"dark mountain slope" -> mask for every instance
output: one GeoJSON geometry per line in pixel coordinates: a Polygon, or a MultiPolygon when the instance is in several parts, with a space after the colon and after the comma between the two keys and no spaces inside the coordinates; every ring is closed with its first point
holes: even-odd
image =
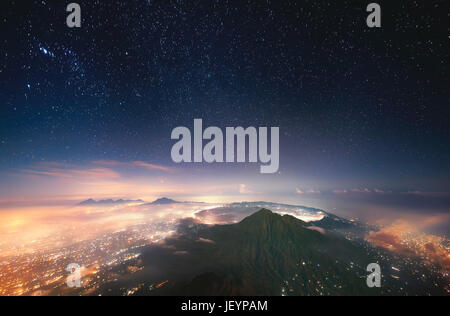
{"type": "Polygon", "coordinates": [[[363,278],[366,274],[363,267],[370,263],[361,248],[342,238],[332,235],[326,235],[307,229],[305,223],[291,216],[280,216],[268,210],[262,210],[235,225],[213,226],[168,241],[169,245],[186,254],[177,263],[167,264],[175,271],[182,268],[180,263],[184,261],[184,267],[188,266],[197,277],[191,277],[191,281],[172,288],[169,294],[190,295],[280,295],[285,291],[298,295],[327,294],[370,294],[363,278]],[[205,239],[210,242],[198,242],[205,239]],[[212,293],[205,293],[208,289],[212,293]]]}
{"type": "Polygon", "coordinates": [[[447,295],[445,289],[448,283],[440,274],[423,266],[411,258],[401,258],[381,249],[376,249],[363,242],[349,241],[336,232],[323,233],[310,229],[310,225],[290,216],[281,216],[264,209],[236,224],[228,225],[207,226],[191,219],[182,220],[177,235],[160,243],[140,248],[140,257],[109,269],[107,275],[112,281],[103,284],[91,295],[128,295],[127,289],[132,289],[135,295],[232,296],[307,295],[447,295]],[[368,274],[366,267],[371,263],[380,263],[382,271],[382,288],[367,288],[366,281],[368,274]],[[422,275],[427,275],[428,279],[423,279],[422,275]]]}

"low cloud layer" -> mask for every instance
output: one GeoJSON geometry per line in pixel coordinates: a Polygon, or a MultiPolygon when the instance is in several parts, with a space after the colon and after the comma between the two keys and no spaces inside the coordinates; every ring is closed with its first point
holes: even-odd
{"type": "Polygon", "coordinates": [[[446,245],[446,239],[444,238],[421,232],[431,223],[414,224],[401,219],[385,227],[378,231],[372,231],[366,235],[366,240],[376,246],[385,248],[389,250],[403,255],[419,257],[428,262],[440,265],[447,273],[450,272],[450,254],[448,250],[448,245],[446,245]]]}

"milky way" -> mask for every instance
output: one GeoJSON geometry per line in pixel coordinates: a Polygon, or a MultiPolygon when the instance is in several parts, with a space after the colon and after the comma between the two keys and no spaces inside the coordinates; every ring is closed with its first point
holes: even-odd
{"type": "MultiPolygon", "coordinates": [[[[202,118],[207,126],[280,126],[280,174],[264,181],[268,183],[280,181],[295,195],[295,191],[343,191],[355,188],[399,192],[448,192],[450,171],[449,84],[449,49],[448,4],[441,1],[382,3],[383,19],[382,29],[369,29],[366,24],[366,5],[355,1],[169,1],[160,2],[131,0],[127,1],[79,1],[82,9],[82,28],[69,29],[65,24],[67,4],[42,1],[10,1],[4,7],[1,21],[0,74],[1,80],[0,153],[1,171],[9,174],[44,161],[55,161],[79,165],[98,160],[112,160],[124,163],[139,161],[172,167],[170,131],[177,126],[190,126],[195,118],[202,118]]],[[[224,174],[239,177],[249,166],[209,166],[203,166],[216,179],[224,174]]]]}

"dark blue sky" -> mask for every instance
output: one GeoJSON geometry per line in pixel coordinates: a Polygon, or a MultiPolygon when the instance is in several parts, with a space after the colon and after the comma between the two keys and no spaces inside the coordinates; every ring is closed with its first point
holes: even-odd
{"type": "MultiPolygon", "coordinates": [[[[192,127],[194,118],[202,118],[206,126],[279,126],[281,135],[281,172],[276,179],[313,179],[319,184],[331,179],[336,188],[365,187],[404,191],[449,192],[450,176],[450,91],[449,53],[450,31],[448,1],[379,1],[383,11],[382,29],[369,29],[365,24],[367,2],[349,1],[78,1],[82,8],[82,28],[70,29],[65,26],[65,1],[27,1],[2,3],[0,23],[0,114],[0,163],[4,172],[25,168],[45,161],[60,162],[81,165],[95,160],[141,161],[170,167],[171,131],[178,126],[192,127]]],[[[212,178],[224,171],[238,178],[244,166],[206,166],[212,178]]]]}

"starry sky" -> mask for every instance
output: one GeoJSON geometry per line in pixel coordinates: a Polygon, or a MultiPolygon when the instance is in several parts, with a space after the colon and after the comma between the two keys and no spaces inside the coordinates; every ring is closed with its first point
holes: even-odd
{"type": "Polygon", "coordinates": [[[0,24],[0,199],[99,194],[154,196],[161,194],[204,196],[243,196],[252,200],[270,196],[277,200],[332,205],[337,196],[352,195],[359,201],[403,201],[403,206],[434,205],[442,212],[448,212],[450,185],[450,69],[450,4],[446,1],[378,1],[382,8],[382,29],[369,29],[366,24],[368,1],[228,1],[155,1],[149,0],[105,1],[101,0],[78,1],[82,10],[82,28],[70,29],[65,25],[67,1],[15,1],[1,3],[0,24]],[[280,126],[280,171],[273,175],[260,175],[256,164],[174,164],[171,159],[171,131],[178,126],[193,127],[194,118],[202,118],[205,126],[280,126]]]}

